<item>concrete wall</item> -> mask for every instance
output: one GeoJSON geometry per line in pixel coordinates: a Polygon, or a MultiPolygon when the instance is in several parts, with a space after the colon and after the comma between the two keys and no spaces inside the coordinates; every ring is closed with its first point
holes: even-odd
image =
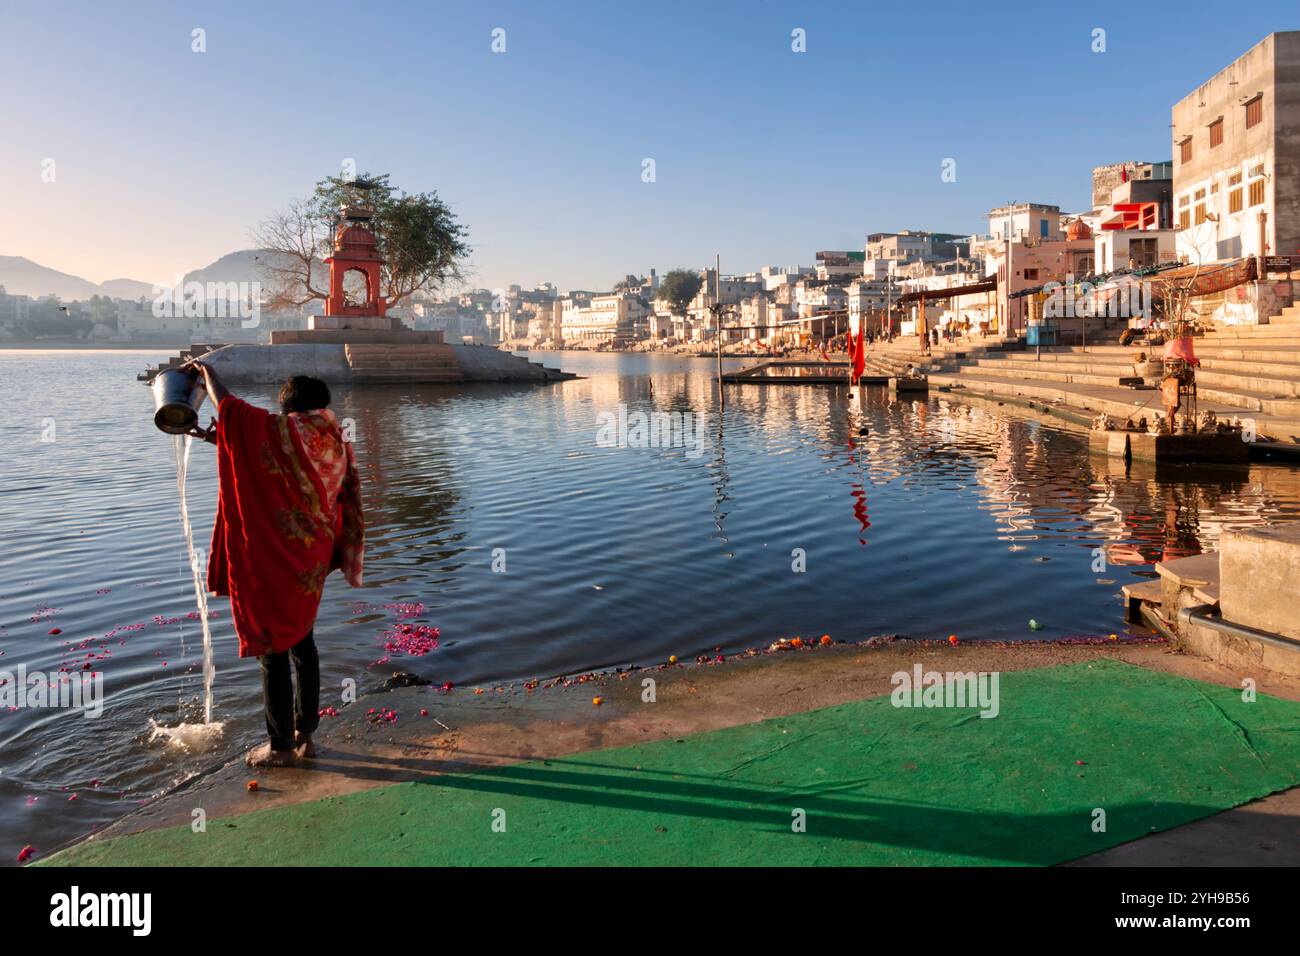
{"type": "Polygon", "coordinates": [[[466,382],[487,382],[526,381],[541,382],[558,380],[561,376],[527,360],[492,347],[453,345],[452,350],[466,382]]]}
{"type": "Polygon", "coordinates": [[[1274,244],[1273,255],[1300,255],[1300,30],[1275,34],[1275,88],[1273,186],[1275,226],[1273,230],[1274,244]]]}
{"type": "Polygon", "coordinates": [[[1228,621],[1294,638],[1300,639],[1300,521],[1275,526],[1224,532],[1221,539],[1220,572],[1221,591],[1220,600],[1222,616],[1228,621]]]}
{"type": "Polygon", "coordinates": [[[284,344],[279,345],[230,345],[205,354],[202,361],[210,363],[222,378],[232,385],[278,385],[293,375],[312,375],[330,384],[351,382],[351,371],[347,362],[343,344],[284,344]]]}
{"type": "Polygon", "coordinates": [[[1300,577],[1300,521],[1276,526],[1224,531],[1220,541],[1221,551],[1162,563],[1160,567],[1162,618],[1174,625],[1180,647],[1207,657],[1248,677],[1262,669],[1300,677],[1300,651],[1199,625],[1176,622],[1179,609],[1213,603],[1217,599],[1222,621],[1300,640],[1300,607],[1296,600],[1296,587],[1300,577]]]}
{"type": "MultiPolygon", "coordinates": [[[[232,385],[278,385],[293,375],[312,375],[330,384],[350,384],[353,375],[347,361],[344,346],[335,344],[278,344],[274,345],[230,345],[205,354],[203,360],[212,364],[222,378],[232,385]]],[[[465,382],[546,382],[568,377],[493,347],[480,346],[450,345],[465,382]]]]}

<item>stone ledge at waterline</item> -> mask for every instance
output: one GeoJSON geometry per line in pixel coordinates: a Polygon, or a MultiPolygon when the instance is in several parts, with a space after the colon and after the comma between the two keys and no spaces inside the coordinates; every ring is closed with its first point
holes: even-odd
{"type": "Polygon", "coordinates": [[[1220,539],[1221,550],[1159,562],[1159,587],[1150,582],[1125,587],[1127,597],[1157,608],[1155,614],[1183,648],[1251,677],[1261,669],[1300,678],[1300,608],[1295,599],[1296,582],[1300,579],[1300,522],[1290,521],[1271,526],[1225,529],[1220,539]],[[1199,611],[1218,608],[1207,617],[1186,619],[1179,613],[1188,608],[1199,611]]]}
{"type": "Polygon", "coordinates": [[[224,381],[232,385],[278,385],[292,375],[311,375],[331,384],[396,384],[502,382],[545,383],[569,380],[577,376],[491,347],[458,345],[351,345],[328,343],[228,345],[204,354],[202,360],[211,364],[224,381]]]}

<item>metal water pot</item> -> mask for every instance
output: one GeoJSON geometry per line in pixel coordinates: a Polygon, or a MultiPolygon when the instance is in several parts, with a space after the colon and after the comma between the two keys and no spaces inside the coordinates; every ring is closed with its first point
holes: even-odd
{"type": "Polygon", "coordinates": [[[154,419],[156,427],[168,434],[184,434],[198,423],[198,410],[207,394],[202,376],[176,368],[169,368],[159,372],[151,382],[156,408],[154,419]]]}

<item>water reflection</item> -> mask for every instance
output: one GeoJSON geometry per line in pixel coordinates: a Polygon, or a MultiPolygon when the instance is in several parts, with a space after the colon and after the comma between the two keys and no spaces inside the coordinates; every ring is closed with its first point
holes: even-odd
{"type": "MultiPolygon", "coordinates": [[[[1300,515],[1300,471],[1284,465],[1161,469],[1090,456],[1085,435],[987,403],[966,403],[941,395],[899,397],[882,388],[727,385],[725,414],[720,414],[712,361],[660,356],[531,355],[585,377],[555,385],[336,389],[336,411],[353,422],[368,522],[367,588],[358,592],[329,581],[316,632],[326,685],[376,686],[385,675],[379,636],[397,603],[423,603],[423,620],[442,629],[442,646],[425,657],[394,660],[392,666],[459,687],[757,646],[785,636],[829,633],[839,641],[897,632],[925,638],[957,633],[965,640],[1109,633],[1119,626],[1118,588],[1162,559],[1214,548],[1225,527],[1273,522],[1300,515]],[[625,411],[688,413],[705,424],[703,455],[679,446],[617,449],[598,442],[599,415],[625,411]],[[1103,575],[1092,569],[1098,547],[1111,565],[1103,575]],[[1024,625],[1031,616],[1047,628],[1030,636],[1024,625]],[[806,556],[802,573],[791,565],[795,548],[806,556]]],[[[17,840],[36,828],[52,843],[110,819],[142,797],[198,769],[149,750],[141,741],[149,716],[170,724],[191,711],[200,691],[198,628],[183,616],[192,608],[165,443],[152,428],[148,395],[133,376],[153,355],[0,353],[0,443],[0,502],[0,665],[56,670],[69,657],[68,636],[112,653],[103,663],[111,705],[95,726],[55,711],[0,714],[0,836],[17,840]],[[59,422],[59,441],[42,443],[38,423],[48,416],[59,422]],[[86,387],[77,393],[50,391],[48,382],[75,379],[86,387]],[[74,804],[58,798],[65,785],[83,794],[74,804]]],[[[257,667],[236,658],[227,615],[215,620],[217,718],[227,720],[232,748],[259,732],[257,667]]],[[[189,497],[199,539],[209,534],[216,499],[212,457],[195,454],[189,497]]],[[[246,395],[270,408],[273,388],[246,395]]]]}

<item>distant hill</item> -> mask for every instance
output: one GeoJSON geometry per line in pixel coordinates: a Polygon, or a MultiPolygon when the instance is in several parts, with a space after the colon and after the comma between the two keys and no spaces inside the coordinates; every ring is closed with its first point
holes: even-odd
{"type": "MultiPolygon", "coordinates": [[[[54,270],[21,256],[0,256],[0,284],[8,294],[30,296],[38,298],[53,294],[65,301],[84,301],[97,294],[115,298],[134,299],[154,296],[154,284],[128,278],[119,278],[96,284],[81,277],[54,270]]],[[[262,268],[270,253],[264,250],[247,249],[230,253],[201,268],[185,273],[184,282],[260,282],[265,285],[267,280],[262,268]]],[[[328,269],[319,261],[314,272],[318,289],[328,284],[328,269]]]]}
{"type": "MultiPolygon", "coordinates": [[[[269,258],[278,254],[267,250],[247,249],[227,254],[206,266],[188,273],[184,276],[184,282],[240,282],[268,284],[269,280],[264,270],[269,258]]],[[[318,259],[313,268],[313,278],[317,288],[324,289],[328,286],[328,267],[318,259]]]]}
{"type": "Polygon", "coordinates": [[[124,278],[119,278],[100,283],[98,287],[99,294],[122,299],[138,299],[142,297],[153,298],[153,284],[136,280],[124,278]]]}
{"type": "Polygon", "coordinates": [[[184,282],[265,282],[261,268],[263,256],[270,254],[260,250],[246,249],[227,254],[205,266],[185,274],[184,282]]]}
{"type": "Polygon", "coordinates": [[[0,256],[0,283],[9,294],[37,297],[54,294],[65,300],[85,300],[100,292],[96,284],[78,276],[68,274],[46,267],[20,256],[0,256]]]}

